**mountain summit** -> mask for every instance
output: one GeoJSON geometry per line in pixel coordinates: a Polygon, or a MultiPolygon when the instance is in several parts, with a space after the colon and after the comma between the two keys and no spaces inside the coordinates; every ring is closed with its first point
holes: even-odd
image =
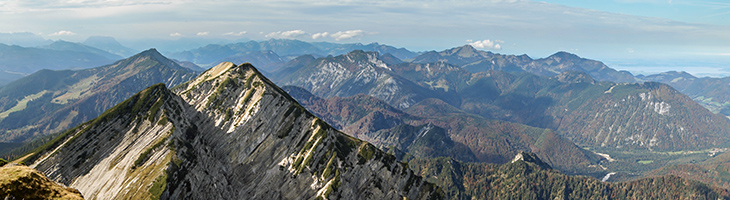
{"type": "Polygon", "coordinates": [[[85,196],[92,199],[146,198],[179,199],[295,199],[331,198],[335,199],[357,197],[364,199],[441,199],[441,190],[417,176],[393,156],[385,153],[368,143],[341,133],[310,113],[248,63],[240,65],[224,62],[208,70],[196,78],[171,90],[159,84],[150,87],[108,110],[99,117],[68,131],[45,150],[26,160],[52,179],[78,189],[85,196]]]}
{"type": "Polygon", "coordinates": [[[60,132],[93,118],[148,86],[158,83],[163,83],[167,85],[176,85],[187,81],[195,77],[196,73],[184,68],[163,56],[156,49],[150,49],[110,65],[76,71],[66,70],[61,71],[47,70],[42,70],[11,83],[0,89],[0,134],[0,142],[26,142],[34,138],[60,132]]]}

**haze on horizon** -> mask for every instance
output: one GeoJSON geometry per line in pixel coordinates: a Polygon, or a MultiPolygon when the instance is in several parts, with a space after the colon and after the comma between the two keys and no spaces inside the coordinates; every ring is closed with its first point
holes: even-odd
{"type": "Polygon", "coordinates": [[[684,0],[598,0],[594,1],[560,0],[534,1],[522,0],[390,1],[307,1],[295,0],[251,1],[220,0],[212,1],[170,0],[147,1],[137,0],[60,0],[48,1],[34,0],[0,1],[0,32],[29,32],[47,39],[80,42],[90,36],[110,36],[135,49],[153,48],[144,44],[147,39],[221,41],[269,40],[273,38],[296,39],[309,42],[366,43],[377,42],[416,51],[441,50],[468,44],[484,50],[507,54],[527,54],[534,58],[545,57],[558,51],[567,51],[584,57],[603,61],[612,67],[636,72],[659,67],[663,70],[683,70],[700,75],[729,75],[730,47],[730,3],[717,0],[688,1],[684,0]]]}

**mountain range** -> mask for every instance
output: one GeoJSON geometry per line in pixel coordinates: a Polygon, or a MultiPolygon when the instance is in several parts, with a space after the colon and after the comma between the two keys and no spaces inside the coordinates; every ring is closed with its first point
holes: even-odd
{"type": "Polygon", "coordinates": [[[670,86],[659,83],[616,83],[595,81],[589,73],[578,71],[566,71],[552,77],[540,76],[524,72],[487,71],[472,73],[460,67],[439,62],[422,64],[408,63],[388,65],[374,52],[354,51],[342,56],[320,58],[303,65],[297,70],[277,81],[280,85],[292,85],[301,87],[320,97],[347,97],[359,94],[366,94],[382,100],[397,109],[407,109],[428,98],[434,98],[463,111],[491,119],[498,119],[553,130],[582,146],[657,150],[661,151],[694,150],[724,146],[730,133],[730,123],[726,118],[713,114],[670,86]]]}
{"type": "Polygon", "coordinates": [[[387,64],[379,58],[381,56],[376,52],[367,52],[356,50],[345,55],[331,56],[316,59],[307,64],[292,66],[286,66],[282,72],[292,72],[287,75],[273,76],[284,77],[276,81],[282,85],[293,85],[305,88],[314,94],[326,98],[336,96],[346,97],[362,93],[381,99],[398,108],[406,108],[426,98],[435,98],[439,95],[427,89],[420,87],[414,83],[400,76],[395,75],[387,64]]]}
{"type": "Polygon", "coordinates": [[[29,32],[15,32],[11,33],[0,33],[0,43],[10,45],[15,45],[27,47],[33,47],[47,45],[53,42],[52,40],[45,39],[39,35],[34,34],[29,32]]]}
{"type": "Polygon", "coordinates": [[[182,67],[158,53],[155,49],[150,49],[129,58],[115,62],[114,64],[88,69],[74,71],[70,70],[42,70],[27,76],[0,88],[0,129],[0,141],[7,142],[27,142],[38,137],[60,132],[94,118],[109,108],[149,85],[161,82],[167,84],[176,85],[192,79],[197,73],[182,67]]]}
{"type": "Polygon", "coordinates": [[[432,51],[423,53],[413,59],[412,63],[422,63],[420,64],[443,62],[455,65],[463,68],[471,72],[480,72],[490,70],[495,70],[511,72],[515,72],[524,71],[543,76],[554,76],[566,71],[580,71],[588,73],[595,79],[601,81],[624,82],[635,82],[635,78],[628,72],[615,70],[598,61],[581,58],[576,55],[565,52],[558,52],[548,57],[535,60],[526,55],[507,55],[495,54],[491,52],[480,51],[469,45],[467,45],[438,52],[432,51]]]}
{"type": "Polygon", "coordinates": [[[6,84],[17,79],[42,69],[52,69],[56,70],[78,68],[89,68],[112,63],[116,60],[104,56],[82,51],[74,51],[39,48],[0,44],[0,80],[5,81],[0,84],[6,84]]]}
{"type": "Polygon", "coordinates": [[[241,60],[249,62],[257,66],[265,71],[271,72],[277,69],[291,58],[303,55],[313,55],[319,57],[330,55],[335,55],[345,54],[351,51],[356,50],[374,51],[383,54],[388,53],[402,59],[407,59],[419,55],[403,48],[396,48],[391,46],[373,43],[367,45],[359,44],[342,44],[322,42],[314,43],[309,43],[297,40],[279,39],[272,39],[264,41],[253,41],[236,43],[223,45],[213,44],[191,50],[178,52],[170,54],[171,58],[190,61],[202,66],[211,66],[223,61],[234,61],[241,60]]]}
{"type": "Polygon", "coordinates": [[[61,40],[58,40],[48,45],[42,46],[40,48],[53,50],[60,51],[68,51],[86,53],[90,54],[99,55],[110,60],[118,60],[122,59],[122,56],[115,54],[113,54],[105,50],[103,50],[80,43],[69,42],[61,40]]]}
{"type": "Polygon", "coordinates": [[[153,85],[111,108],[99,117],[70,130],[25,160],[54,180],[78,189],[86,198],[95,199],[129,198],[194,199],[208,198],[261,199],[340,198],[357,197],[363,199],[440,199],[442,195],[439,188],[417,176],[403,163],[398,163],[394,157],[379,150],[370,144],[337,131],[301,107],[289,96],[247,63],[237,66],[231,63],[221,63],[194,79],[169,90],[162,84],[153,85]]]}
{"type": "MultiPolygon", "coordinates": [[[[650,178],[624,183],[605,183],[593,178],[567,176],[555,171],[535,154],[522,152],[505,164],[466,163],[448,158],[414,158],[407,164],[398,162],[396,157],[379,150],[375,146],[338,131],[302,107],[283,90],[275,85],[249,64],[222,63],[193,79],[170,90],[163,84],[154,84],[108,110],[98,117],[67,131],[22,160],[54,180],[77,189],[86,198],[94,199],[145,198],[161,199],[196,198],[242,198],[255,199],[346,198],[356,196],[363,199],[522,198],[653,198],[664,197],[681,198],[698,197],[716,199],[729,198],[726,190],[672,176],[650,178]]],[[[430,123],[423,127],[432,130],[424,139],[438,135],[440,131],[430,123]]]]}
{"type": "MultiPolygon", "coordinates": [[[[678,71],[643,77],[612,69],[602,63],[562,51],[543,59],[479,51],[468,45],[439,52],[416,53],[383,45],[310,43],[294,40],[273,40],[223,45],[211,45],[174,54],[181,60],[172,60],[151,49],[109,65],[83,70],[42,70],[0,88],[0,127],[3,131],[0,150],[13,149],[11,156],[31,165],[55,181],[76,188],[88,198],[257,198],[338,198],[351,197],[400,199],[541,198],[657,198],[656,193],[678,198],[728,199],[728,146],[730,122],[724,115],[726,83],[722,78],[699,78],[678,71]],[[261,72],[249,63],[237,65],[225,61],[261,63],[261,72]],[[202,61],[206,67],[221,63],[196,76],[202,61]]],[[[45,51],[78,52],[112,59],[130,51],[112,38],[97,37],[82,43],[58,41],[36,48],[45,51]]]]}

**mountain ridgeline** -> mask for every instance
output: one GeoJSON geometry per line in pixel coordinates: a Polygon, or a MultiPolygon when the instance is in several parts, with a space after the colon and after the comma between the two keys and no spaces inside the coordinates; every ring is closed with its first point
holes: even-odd
{"type": "MultiPolygon", "coordinates": [[[[212,45],[172,54],[181,61],[167,59],[153,48],[110,65],[85,70],[42,70],[0,88],[0,152],[28,143],[8,153],[45,174],[52,180],[77,189],[88,199],[289,199],[509,199],[728,199],[730,151],[730,121],[723,114],[728,107],[726,79],[700,78],[677,72],[638,77],[563,51],[542,59],[480,51],[468,45],[439,52],[416,53],[379,44],[334,44],[272,39],[224,45],[212,45]],[[248,62],[240,65],[222,61],[248,62]],[[203,71],[196,63],[210,69],[203,71]],[[19,154],[34,148],[30,154],[19,154]]],[[[110,38],[91,38],[83,44],[57,41],[37,49],[45,51],[74,52],[114,59],[131,51],[110,38]]]]}
{"type": "Polygon", "coordinates": [[[683,93],[687,95],[700,104],[714,113],[721,114],[725,116],[730,116],[730,77],[719,78],[707,77],[703,77],[699,78],[685,72],[670,71],[668,72],[646,76],[641,75],[636,77],[643,81],[650,81],[661,82],[670,85],[683,93]]]}
{"type": "MultiPolygon", "coordinates": [[[[519,70],[514,72],[492,71],[470,72],[462,67],[442,62],[420,64],[415,62],[408,63],[388,64],[375,52],[354,51],[346,55],[316,59],[307,64],[298,63],[285,69],[292,73],[276,81],[281,84],[301,87],[320,97],[347,97],[359,94],[366,94],[382,100],[398,109],[407,109],[426,99],[437,99],[460,110],[490,119],[496,119],[555,130],[559,134],[582,146],[655,150],[661,151],[696,150],[722,146],[730,142],[730,122],[723,117],[713,114],[686,96],[667,85],[659,83],[618,83],[596,81],[590,72],[606,67],[599,62],[581,59],[572,54],[560,53],[539,61],[547,64],[539,69],[550,69],[552,76],[541,76],[519,70]],[[581,66],[581,71],[570,70],[581,66]]],[[[471,60],[465,59],[479,55],[487,56],[489,52],[469,51],[466,46],[451,54],[466,62],[471,60]]],[[[433,113],[419,113],[425,116],[433,113]]]]}
{"type": "Polygon", "coordinates": [[[419,55],[403,48],[396,48],[391,46],[375,43],[365,45],[357,43],[355,44],[340,44],[324,42],[310,43],[298,40],[280,39],[273,39],[265,41],[251,41],[222,45],[214,44],[208,45],[195,49],[173,53],[171,57],[176,59],[185,60],[204,66],[211,66],[224,61],[246,61],[255,65],[263,71],[271,72],[278,69],[290,59],[294,57],[305,55],[313,55],[319,57],[331,55],[337,55],[346,54],[351,51],[356,50],[372,51],[391,55],[400,59],[408,59],[419,55]]]}
{"type": "Polygon", "coordinates": [[[533,59],[526,55],[509,55],[495,54],[491,52],[478,51],[470,45],[466,45],[438,52],[432,51],[424,53],[414,58],[413,63],[419,63],[423,64],[430,63],[443,62],[459,66],[471,72],[479,72],[491,70],[496,70],[510,72],[518,72],[522,71],[544,76],[554,76],[566,71],[581,71],[589,74],[594,78],[601,81],[626,82],[636,82],[635,78],[629,73],[625,71],[617,71],[598,61],[581,58],[576,55],[565,52],[558,52],[546,58],[537,59],[533,59]]]}
{"type": "Polygon", "coordinates": [[[221,63],[188,82],[169,90],[162,84],[153,85],[111,108],[98,117],[70,130],[26,160],[52,179],[78,189],[86,198],[95,199],[143,198],[178,199],[279,199],[346,198],[357,197],[363,199],[440,199],[442,194],[439,188],[425,181],[408,169],[407,165],[397,162],[395,157],[379,150],[371,144],[341,133],[307,111],[249,64],[235,65],[231,63],[221,63]]]}
{"type": "Polygon", "coordinates": [[[335,96],[346,97],[358,94],[366,94],[381,99],[398,108],[406,108],[426,98],[436,98],[444,96],[441,92],[429,90],[419,86],[409,80],[395,74],[388,64],[380,59],[380,55],[375,52],[367,52],[359,51],[353,51],[345,55],[324,57],[312,61],[305,65],[296,65],[297,69],[288,69],[294,72],[277,81],[282,85],[292,85],[301,87],[306,89],[318,96],[327,98],[335,96]]]}
{"type": "Polygon", "coordinates": [[[0,88],[0,142],[26,142],[32,139],[62,131],[94,118],[106,110],[152,84],[161,83],[172,85],[183,83],[194,78],[197,73],[182,67],[163,56],[153,48],[112,64],[94,68],[75,71],[69,70],[56,71],[52,70],[42,70],[0,88]]]}

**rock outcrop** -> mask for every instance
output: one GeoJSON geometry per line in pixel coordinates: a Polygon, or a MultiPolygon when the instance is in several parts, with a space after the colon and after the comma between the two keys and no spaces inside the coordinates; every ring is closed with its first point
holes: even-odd
{"type": "Polygon", "coordinates": [[[7,199],[52,199],[75,200],[83,199],[78,190],[60,185],[50,180],[37,170],[21,165],[15,165],[13,166],[8,166],[0,167],[0,198],[7,199]]]}

